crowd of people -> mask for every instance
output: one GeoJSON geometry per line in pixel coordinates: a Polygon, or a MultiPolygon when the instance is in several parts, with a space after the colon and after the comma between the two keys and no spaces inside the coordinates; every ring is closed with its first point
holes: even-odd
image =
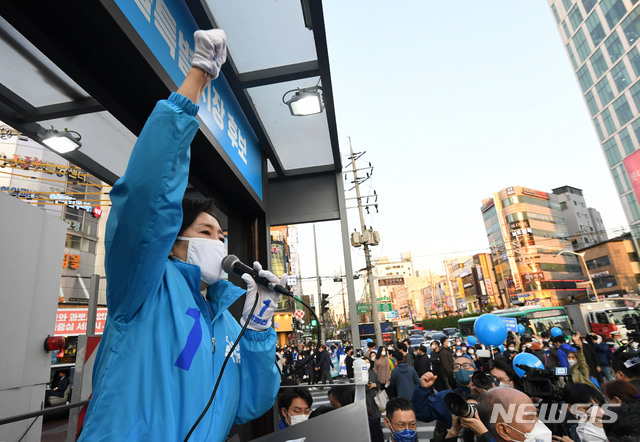
{"type": "MultiPolygon", "coordinates": [[[[610,338],[591,334],[582,336],[578,333],[556,336],[509,333],[503,345],[497,348],[487,348],[479,342],[472,345],[461,338],[446,338],[432,342],[429,349],[422,345],[411,347],[409,340],[377,347],[370,341],[362,356],[369,370],[366,400],[371,441],[383,441],[382,426],[389,428],[392,441],[416,440],[416,421],[435,422],[433,441],[516,441],[611,442],[640,440],[640,357],[636,341],[623,344],[610,338]],[[520,354],[532,355],[537,361],[524,367],[518,363],[520,354]],[[385,392],[389,400],[383,407],[376,397],[385,392]]],[[[309,366],[301,373],[313,373],[322,360],[346,353],[347,379],[353,381],[353,347],[334,345],[316,350],[311,346],[278,350],[283,364],[284,385],[302,380],[311,383],[324,382],[319,375],[307,377],[296,375],[296,363],[310,359],[309,366]]],[[[283,390],[279,398],[282,428],[302,420],[294,417],[297,410],[310,410],[303,419],[327,412],[353,402],[353,386],[336,384],[327,393],[332,406],[320,406],[311,414],[312,398],[306,389],[283,390]],[[305,403],[305,407],[291,407],[296,398],[305,403]]]]}

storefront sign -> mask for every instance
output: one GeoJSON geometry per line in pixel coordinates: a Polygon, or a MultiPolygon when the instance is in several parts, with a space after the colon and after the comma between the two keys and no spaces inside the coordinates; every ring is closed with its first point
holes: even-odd
{"type": "Polygon", "coordinates": [[[520,220],[522,221],[517,221],[509,223],[510,230],[513,230],[525,228],[529,228],[530,226],[529,220],[520,220]]]}
{"type": "Polygon", "coordinates": [[[623,159],[623,163],[627,174],[631,183],[634,193],[636,200],[640,202],[640,151],[635,151],[635,152],[623,159]]]}
{"type": "Polygon", "coordinates": [[[80,255],[75,254],[71,254],[65,253],[63,259],[63,269],[69,268],[75,270],[79,269],[80,265],[81,259],[80,255]]]}
{"type": "Polygon", "coordinates": [[[546,278],[544,278],[544,273],[542,272],[529,272],[531,273],[523,274],[521,276],[523,284],[526,284],[530,282],[537,281],[542,281],[546,278]]]}
{"type": "Polygon", "coordinates": [[[378,285],[382,287],[383,286],[404,285],[405,283],[404,277],[395,277],[393,278],[382,278],[378,279],[378,285]]]}
{"type": "MultiPolygon", "coordinates": [[[[190,68],[194,49],[193,33],[199,29],[184,0],[113,0],[159,63],[177,86],[181,84],[190,68]]],[[[207,86],[199,103],[200,107],[199,116],[232,161],[238,170],[261,200],[263,199],[262,178],[262,160],[260,147],[256,136],[222,72],[219,77],[207,86]]]]}
{"type": "Polygon", "coordinates": [[[521,191],[523,193],[522,194],[539,198],[548,200],[549,199],[549,195],[548,193],[536,190],[523,187],[521,191]]]}
{"type": "Polygon", "coordinates": [[[610,275],[609,271],[603,271],[591,275],[591,278],[594,279],[598,279],[606,277],[610,275]]]}
{"type": "MultiPolygon", "coordinates": [[[[87,325],[88,309],[86,308],[75,308],[71,309],[58,309],[57,312],[54,336],[74,336],[86,334],[87,325]]],[[[97,311],[96,317],[95,334],[102,334],[106,320],[107,314],[107,308],[98,308],[97,311]]]]}

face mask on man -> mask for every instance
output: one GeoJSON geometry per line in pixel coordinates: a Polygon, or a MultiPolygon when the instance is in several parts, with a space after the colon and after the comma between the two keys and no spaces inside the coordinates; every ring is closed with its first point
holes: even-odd
{"type": "Polygon", "coordinates": [[[517,429],[505,423],[509,427],[514,430],[524,435],[525,438],[523,442],[552,442],[552,432],[542,421],[538,420],[535,425],[530,432],[524,433],[517,429]]]}
{"type": "Polygon", "coordinates": [[[458,382],[464,385],[468,385],[471,381],[471,377],[474,372],[473,370],[460,369],[459,371],[454,372],[454,376],[457,382],[458,382]]]}
{"type": "Polygon", "coordinates": [[[607,437],[603,428],[598,426],[591,422],[588,421],[583,423],[578,424],[577,429],[577,433],[581,441],[598,442],[603,442],[607,441],[607,437]]]}
{"type": "Polygon", "coordinates": [[[396,442],[414,442],[416,439],[417,431],[407,428],[403,430],[397,431],[394,430],[392,425],[389,420],[386,418],[389,423],[390,428],[391,426],[393,438],[396,442]]]}
{"type": "Polygon", "coordinates": [[[208,285],[211,285],[220,280],[222,275],[222,260],[228,253],[226,248],[223,243],[219,240],[195,237],[186,237],[178,236],[177,240],[188,241],[187,258],[185,262],[199,266],[201,271],[201,281],[208,285]]]}
{"type": "Polygon", "coordinates": [[[288,417],[289,415],[290,424],[291,426],[307,421],[310,415],[306,414],[293,415],[290,415],[287,410],[288,417]]]}

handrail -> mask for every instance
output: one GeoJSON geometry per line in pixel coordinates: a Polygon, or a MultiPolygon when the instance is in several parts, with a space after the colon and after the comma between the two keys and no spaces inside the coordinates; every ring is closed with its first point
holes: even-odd
{"type": "Polygon", "coordinates": [[[10,417],[6,418],[0,418],[0,425],[4,425],[9,423],[27,419],[34,417],[45,416],[45,415],[54,414],[74,408],[83,406],[89,403],[89,400],[86,400],[71,404],[67,404],[59,406],[45,408],[41,410],[36,411],[10,417]]]}

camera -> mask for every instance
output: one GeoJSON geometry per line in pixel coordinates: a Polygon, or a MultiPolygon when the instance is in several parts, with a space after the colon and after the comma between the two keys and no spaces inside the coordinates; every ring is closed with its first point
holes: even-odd
{"type": "Polygon", "coordinates": [[[456,393],[452,392],[445,395],[444,400],[447,410],[452,414],[462,418],[470,418],[474,417],[476,412],[476,408],[474,404],[468,404],[463,397],[456,393]]]}
{"type": "Polygon", "coordinates": [[[487,371],[478,371],[473,374],[471,379],[474,385],[478,388],[488,390],[495,387],[499,386],[499,380],[493,375],[487,371]]]}
{"type": "Polygon", "coordinates": [[[530,367],[522,364],[517,364],[516,366],[526,372],[522,378],[525,393],[531,397],[536,397],[543,400],[560,401],[564,401],[564,395],[562,390],[555,385],[556,381],[556,376],[543,370],[543,369],[530,367]]]}

